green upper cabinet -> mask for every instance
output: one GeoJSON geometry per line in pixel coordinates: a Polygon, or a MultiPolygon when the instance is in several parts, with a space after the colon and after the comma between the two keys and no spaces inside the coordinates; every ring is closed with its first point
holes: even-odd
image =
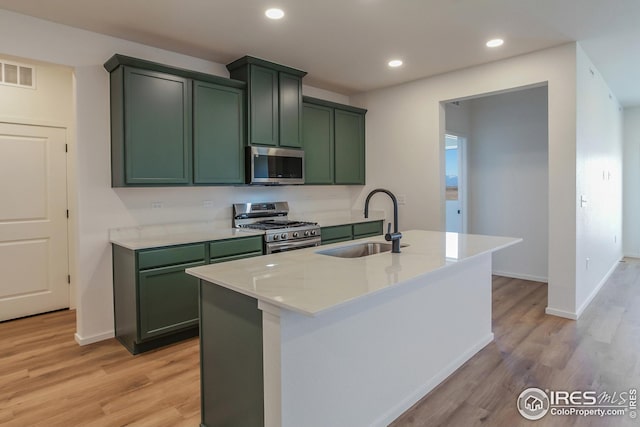
{"type": "Polygon", "coordinates": [[[301,127],[302,105],[302,77],[307,74],[302,71],[249,56],[245,56],[227,65],[231,78],[246,82],[247,86],[248,121],[248,141],[249,145],[276,146],[298,148],[302,146],[302,131],[301,127]]]}
{"type": "Polygon", "coordinates": [[[124,67],[124,142],[124,184],[161,184],[168,185],[189,183],[191,172],[191,101],[189,80],[168,74],[128,67],[124,67]]]}
{"type": "Polygon", "coordinates": [[[251,143],[270,146],[277,146],[279,141],[278,116],[279,101],[278,96],[278,75],[277,71],[258,66],[252,66],[250,74],[249,90],[249,135],[251,143]]]}
{"type": "Polygon", "coordinates": [[[365,184],[365,118],[366,110],[354,107],[308,97],[304,97],[303,118],[303,144],[305,152],[305,184],[326,184],[361,185],[365,184]]]}
{"type": "Polygon", "coordinates": [[[243,148],[245,141],[244,82],[233,80],[120,55],[115,55],[103,65],[110,73],[112,186],[162,186],[208,184],[235,184],[243,182],[244,174],[243,148]]]}
{"type": "Polygon", "coordinates": [[[365,149],[364,126],[364,114],[336,109],[334,118],[335,128],[335,184],[365,184],[365,149]]]}
{"type": "Polygon", "coordinates": [[[279,114],[280,146],[298,148],[302,148],[302,82],[301,77],[282,72],[279,72],[279,93],[280,107],[279,114]]]}
{"type": "Polygon", "coordinates": [[[305,154],[305,184],[333,184],[334,180],[334,127],[333,123],[334,117],[334,112],[332,108],[320,105],[305,103],[303,107],[303,139],[305,154]]]}
{"type": "Polygon", "coordinates": [[[195,184],[240,184],[244,182],[244,93],[241,89],[223,86],[210,83],[195,81],[193,87],[193,113],[194,175],[193,180],[195,184]]]}

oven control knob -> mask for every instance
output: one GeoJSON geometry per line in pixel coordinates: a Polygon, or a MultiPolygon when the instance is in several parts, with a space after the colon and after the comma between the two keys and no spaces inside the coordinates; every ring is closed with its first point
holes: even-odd
{"type": "Polygon", "coordinates": [[[273,236],[273,240],[279,240],[279,234],[278,236],[277,234],[273,236]]]}
{"type": "Polygon", "coordinates": [[[294,238],[296,238],[300,235],[299,234],[298,232],[294,232],[293,235],[294,238]]]}
{"type": "Polygon", "coordinates": [[[311,232],[310,232],[312,236],[315,236],[316,234],[316,230],[311,230],[311,232]]]}
{"type": "Polygon", "coordinates": [[[304,236],[309,236],[309,231],[304,231],[304,236]]]}
{"type": "Polygon", "coordinates": [[[287,234],[286,233],[283,233],[279,236],[283,239],[286,239],[287,238],[287,234]]]}

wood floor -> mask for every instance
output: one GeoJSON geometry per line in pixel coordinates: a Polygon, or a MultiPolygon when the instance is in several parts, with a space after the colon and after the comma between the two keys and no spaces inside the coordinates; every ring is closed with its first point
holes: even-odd
{"type": "Polygon", "coordinates": [[[114,339],[81,347],[74,342],[75,324],[75,311],[62,311],[0,324],[0,426],[22,427],[123,426],[175,427],[180,426],[198,427],[200,420],[199,347],[197,338],[134,357],[114,339]]]}
{"type": "MultiPolygon", "coordinates": [[[[531,426],[640,426],[639,419],[547,416],[536,422],[524,420],[516,410],[516,398],[521,391],[531,386],[547,389],[570,390],[622,391],[640,387],[640,259],[623,262],[578,322],[543,314],[547,297],[546,284],[496,277],[493,286],[493,312],[495,341],[481,351],[437,388],[392,424],[393,427],[414,426],[442,426],[463,427],[479,425],[496,427],[531,426]]],[[[197,427],[199,423],[199,367],[198,340],[194,339],[134,357],[113,339],[82,347],[77,346],[73,338],[75,330],[75,313],[64,311],[0,324],[0,426],[58,426],[186,426],[197,427]]]]}

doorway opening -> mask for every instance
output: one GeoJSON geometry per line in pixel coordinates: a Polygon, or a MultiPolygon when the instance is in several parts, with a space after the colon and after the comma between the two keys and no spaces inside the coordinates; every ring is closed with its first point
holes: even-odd
{"type": "Polygon", "coordinates": [[[74,194],[73,170],[69,154],[73,148],[69,131],[74,125],[74,97],[73,71],[70,67],[3,55],[0,59],[4,71],[14,69],[16,77],[7,84],[0,84],[0,186],[0,193],[3,203],[0,207],[0,270],[4,273],[0,285],[0,322],[66,308],[74,308],[72,271],[74,247],[69,208],[69,196],[74,194]]]}
{"type": "Polygon", "coordinates": [[[466,208],[465,203],[466,185],[465,181],[466,171],[464,150],[465,144],[465,137],[447,133],[445,136],[445,176],[446,232],[466,233],[466,228],[465,213],[466,208]]]}
{"type": "Polygon", "coordinates": [[[548,93],[547,86],[534,86],[445,103],[444,180],[446,184],[446,230],[474,234],[519,237],[524,241],[509,251],[496,253],[493,257],[493,273],[498,275],[541,282],[548,282],[549,227],[548,223],[549,189],[549,156],[548,93]]]}

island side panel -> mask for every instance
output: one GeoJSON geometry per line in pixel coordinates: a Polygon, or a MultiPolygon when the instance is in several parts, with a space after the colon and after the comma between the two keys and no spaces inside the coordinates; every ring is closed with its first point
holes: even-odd
{"type": "Polygon", "coordinates": [[[263,361],[262,344],[262,313],[257,307],[257,300],[200,279],[200,340],[201,362],[201,418],[203,427],[240,426],[262,426],[264,422],[263,361]]]}
{"type": "Polygon", "coordinates": [[[491,254],[485,254],[456,264],[432,274],[405,283],[400,287],[383,292],[315,317],[308,317],[282,309],[280,318],[281,350],[282,427],[325,427],[386,426],[441,382],[493,339],[491,328],[491,254]]]}

